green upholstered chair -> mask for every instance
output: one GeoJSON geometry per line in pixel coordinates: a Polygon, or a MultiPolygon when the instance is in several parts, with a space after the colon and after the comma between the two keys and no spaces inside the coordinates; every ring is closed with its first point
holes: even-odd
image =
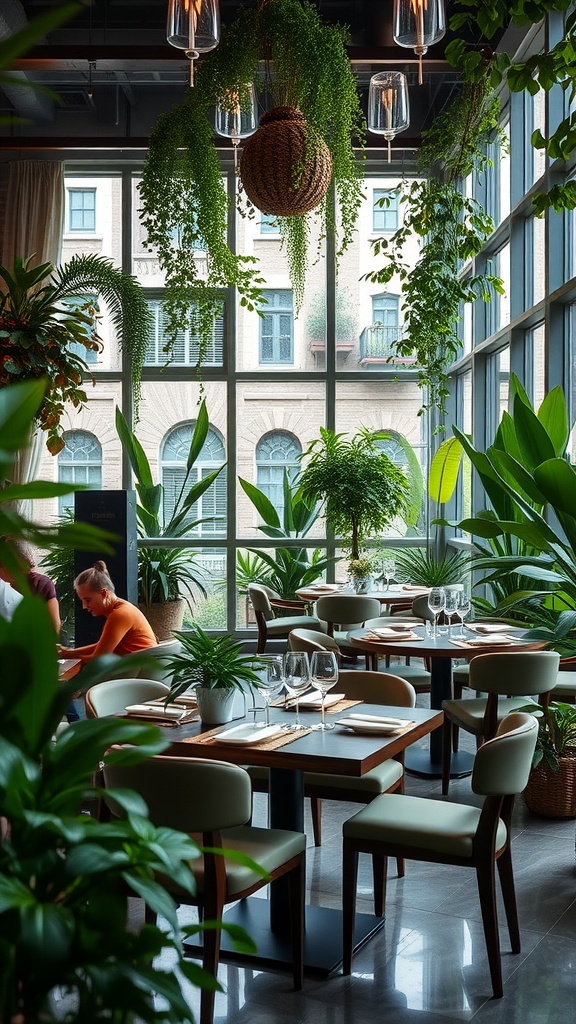
{"type": "Polygon", "coordinates": [[[472,689],[486,693],[488,697],[465,699],[456,699],[443,701],[444,720],[442,742],[443,761],[442,772],[442,794],[447,795],[449,787],[451,754],[451,729],[453,724],[475,736],[478,745],[495,735],[498,723],[511,712],[525,705],[530,697],[541,695],[541,702],[546,702],[555,686],[559,664],[559,655],[550,651],[524,652],[517,650],[513,652],[486,653],[475,657],[470,662],[470,685],[472,689]]]}
{"type": "Polygon", "coordinates": [[[472,779],[473,792],[485,798],[481,807],[435,799],[392,794],[380,796],[343,825],[343,972],[350,975],[352,963],[358,860],[359,853],[369,853],[380,865],[375,888],[376,913],[382,917],[385,903],[387,858],[391,856],[475,868],[494,997],[503,996],[502,976],[496,904],[495,864],[498,868],[512,950],[520,953],[520,939],[510,846],[511,819],[514,797],[526,787],[538,731],[537,719],[526,713],[512,713],[501,722],[496,736],[480,747],[476,754],[472,779]]]}
{"type": "MultiPolygon", "coordinates": [[[[327,634],[335,639],[342,655],[355,658],[359,655],[357,650],[349,645],[347,641],[348,630],[363,625],[367,619],[373,619],[379,616],[380,610],[380,603],[378,599],[356,594],[332,594],[318,598],[316,604],[316,613],[321,620],[326,623],[327,634]]],[[[366,654],[366,669],[371,667],[369,662],[370,656],[366,654]]]]}
{"type": "Polygon", "coordinates": [[[258,631],[258,639],[256,653],[264,653],[266,645],[268,639],[287,638],[292,629],[299,628],[306,628],[323,631],[322,623],[314,616],[303,614],[308,606],[304,602],[296,601],[284,601],[279,594],[268,587],[260,584],[249,584],[248,593],[255,614],[258,631]],[[285,612],[302,612],[302,614],[288,614],[276,617],[275,610],[281,610],[285,612]]]}
{"type": "MultiPolygon", "coordinates": [[[[192,895],[181,888],[170,877],[162,876],[162,883],[178,903],[195,905],[201,908],[205,920],[220,920],[226,903],[243,899],[285,874],[289,885],[294,989],[301,989],[303,981],[303,953],[306,837],[302,833],[278,829],[256,828],[246,825],[251,816],[251,786],[247,772],[237,765],[202,759],[159,756],[134,766],[104,766],[104,779],[106,788],[129,788],[139,793],[147,804],[151,821],[158,827],[165,827],[201,837],[203,848],[224,848],[246,854],[268,873],[265,879],[247,864],[208,852],[190,863],[196,882],[196,893],[192,895]]],[[[220,947],[220,929],[208,929],[204,935],[203,967],[216,978],[220,947]]],[[[200,1024],[212,1024],[215,992],[202,988],[201,997],[200,1024]]],[[[111,802],[111,811],[121,813],[120,809],[111,802]]]]}
{"type": "Polygon", "coordinates": [[[129,705],[168,696],[169,688],[165,683],[155,679],[131,678],[120,679],[106,680],[91,687],[87,692],[85,697],[87,718],[96,718],[116,714],[122,711],[129,705]]]}
{"type": "Polygon", "coordinates": [[[309,656],[316,651],[330,650],[334,652],[339,663],[340,659],[340,650],[335,639],[327,634],[316,630],[299,628],[292,630],[288,637],[288,649],[291,651],[307,653],[309,656]]]}

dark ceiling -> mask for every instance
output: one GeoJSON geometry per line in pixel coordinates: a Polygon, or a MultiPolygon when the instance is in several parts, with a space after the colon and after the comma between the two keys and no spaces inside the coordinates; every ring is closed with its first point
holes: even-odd
{"type": "MultiPolygon", "coordinates": [[[[35,96],[28,89],[9,87],[0,92],[3,119],[14,113],[13,122],[3,126],[2,147],[30,147],[35,142],[61,139],[63,145],[75,138],[88,145],[104,139],[110,144],[138,147],[144,144],[158,114],[182,99],[188,86],[188,63],[184,55],[167,44],[165,35],[167,0],[97,0],[81,14],[49,36],[43,43],[14,65],[18,75],[48,86],[59,96],[59,104],[42,98],[22,99],[25,93],[35,96]]],[[[351,35],[350,55],[364,100],[370,76],[389,65],[408,73],[410,87],[411,127],[394,141],[397,160],[418,146],[421,131],[446,104],[458,84],[458,75],[444,62],[443,49],[448,37],[426,55],[424,85],[418,86],[413,52],[396,46],[391,38],[392,0],[319,0],[317,7],[325,21],[348,24],[351,35]]],[[[15,31],[20,24],[54,7],[54,0],[0,0],[0,38],[15,31]]],[[[232,0],[219,0],[223,23],[232,21],[240,5],[232,0]]],[[[382,149],[382,139],[372,135],[368,145],[382,149]]]]}

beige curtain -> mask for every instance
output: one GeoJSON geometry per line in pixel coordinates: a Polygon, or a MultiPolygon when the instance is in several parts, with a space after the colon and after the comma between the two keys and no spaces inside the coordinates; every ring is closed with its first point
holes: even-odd
{"type": "Polygon", "coordinates": [[[36,253],[32,265],[48,262],[59,263],[64,222],[64,200],[65,196],[63,164],[58,162],[19,161],[9,163],[7,170],[8,176],[2,247],[2,264],[10,269],[16,256],[24,258],[36,253]]]}

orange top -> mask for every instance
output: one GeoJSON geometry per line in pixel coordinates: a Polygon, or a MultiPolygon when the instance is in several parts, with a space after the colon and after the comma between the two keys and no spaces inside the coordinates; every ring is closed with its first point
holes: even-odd
{"type": "Polygon", "coordinates": [[[107,617],[99,640],[96,645],[95,655],[112,652],[119,655],[124,655],[152,647],[157,646],[157,640],[148,621],[138,608],[127,601],[121,600],[107,617]]]}

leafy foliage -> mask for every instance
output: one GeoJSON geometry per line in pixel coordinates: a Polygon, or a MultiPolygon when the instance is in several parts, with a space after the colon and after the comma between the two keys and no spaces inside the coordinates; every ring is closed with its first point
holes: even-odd
{"type": "MultiPolygon", "coordinates": [[[[230,286],[237,288],[242,306],[254,311],[262,302],[260,287],[263,283],[252,257],[233,254],[226,243],[227,221],[232,211],[222,178],[209,115],[214,104],[229,104],[232,96],[245,103],[247,83],[258,82],[260,61],[266,57],[266,90],[273,103],[290,103],[300,108],[308,122],[310,139],[323,138],[331,151],[335,187],[342,212],[340,251],[350,243],[361,200],[361,190],[352,143],[362,139],[364,122],[354,78],[344,44],[344,32],[340,27],[323,25],[315,6],[307,0],[272,0],[253,10],[242,10],[232,25],[223,28],[219,46],[201,61],[194,86],[184,104],[161,116],[153,131],[141,182],[142,218],[150,246],[155,248],[166,279],[166,301],[168,350],[184,324],[200,338],[200,351],[210,338],[214,318],[221,309],[223,288],[230,286]],[[207,252],[206,274],[194,250],[199,248],[207,252]]],[[[302,298],[309,231],[304,217],[278,218],[289,265],[297,309],[302,298]]],[[[335,229],[329,202],[318,208],[328,228],[335,229]]]]}
{"type": "Polygon", "coordinates": [[[419,384],[425,391],[423,410],[437,407],[441,414],[448,394],[448,368],[462,350],[457,331],[463,304],[473,302],[479,297],[488,302],[494,291],[503,292],[501,280],[493,275],[475,274],[469,277],[461,276],[461,267],[478,253],[493,230],[493,222],[475,199],[464,195],[462,180],[473,168],[480,169],[486,164],[486,142],[497,126],[497,106],[491,98],[489,69],[485,66],[481,81],[465,86],[446,112],[437,117],[430,129],[423,133],[423,144],[419,160],[426,179],[412,181],[402,186],[400,200],[404,207],[402,226],[391,236],[372,241],[374,256],[384,256],[384,266],[365,275],[365,280],[383,285],[398,277],[402,286],[402,306],[405,328],[403,335],[392,341],[393,354],[390,359],[416,356],[419,384]],[[416,235],[423,240],[417,264],[413,267],[405,256],[405,248],[416,235]]]}
{"type": "MultiPolygon", "coordinates": [[[[58,597],[61,622],[60,639],[63,646],[71,646],[74,640],[75,620],[74,567],[74,551],[72,547],[51,548],[41,559],[40,568],[51,578],[55,585],[58,597]]],[[[69,526],[75,522],[73,509],[66,509],[58,519],[58,526],[69,526]]]]}
{"type": "MultiPolygon", "coordinates": [[[[220,467],[193,483],[195,464],[206,440],[209,428],[208,414],[204,400],[200,406],[188,453],[184,478],[168,522],[164,522],[163,511],[164,489],[162,483],[154,484],[149,460],[135,434],[131,432],[120,410],[116,409],[116,428],[136,479],[136,489],[139,499],[136,511],[139,535],[143,538],[176,540],[187,536],[205,520],[193,518],[195,505],[204,492],[211,486],[225,467],[220,467]]],[[[175,600],[193,584],[205,593],[202,570],[195,564],[197,555],[194,551],[165,546],[157,547],[146,545],[139,548],[139,599],[145,606],[175,600]]]]}
{"type": "Polygon", "coordinates": [[[377,445],[379,434],[373,434],[366,428],[362,428],[351,438],[320,427],[320,438],[313,441],[303,456],[308,460],[300,480],[300,489],[304,499],[322,503],[327,526],[338,536],[343,538],[350,549],[352,558],[359,558],[361,546],[372,536],[378,534],[398,515],[403,513],[407,505],[408,483],[404,475],[377,445]]]}
{"type": "Polygon", "coordinates": [[[29,269],[31,258],[16,258],[12,271],[0,266],[0,275],[6,290],[0,293],[0,387],[24,380],[46,378],[48,383],[43,401],[37,413],[37,423],[47,434],[47,447],[54,456],[64,448],[63,430],[60,423],[67,402],[78,408],[88,400],[81,385],[83,374],[89,370],[83,359],[70,350],[71,344],[78,344],[88,351],[102,351],[102,344],[96,332],[97,312],[92,298],[86,300],[81,297],[87,291],[98,292],[109,305],[113,322],[123,346],[128,346],[134,355],[133,370],[136,389],[152,323],[150,313],[142,292],[134,279],[114,268],[110,261],[95,255],[75,256],[64,266],[55,269],[49,262],[29,269]]]}
{"type": "Polygon", "coordinates": [[[543,762],[551,771],[557,771],[559,767],[559,759],[563,757],[576,757],[576,706],[558,701],[551,701],[547,707],[541,706],[527,705],[523,710],[531,712],[539,712],[538,723],[539,727],[538,736],[532,766],[536,767],[543,762]]]}
{"type": "Polygon", "coordinates": [[[396,578],[401,582],[408,582],[429,587],[441,586],[460,583],[470,570],[471,564],[470,556],[463,552],[457,552],[438,557],[428,550],[421,548],[406,548],[396,552],[394,556],[396,567],[396,578]]]}
{"type": "Polygon", "coordinates": [[[195,622],[189,631],[175,633],[182,646],[182,650],[165,661],[172,677],[170,699],[175,699],[191,686],[199,685],[208,688],[224,688],[229,689],[240,688],[244,684],[257,688],[259,678],[254,668],[255,660],[253,656],[243,654],[243,644],[234,640],[232,636],[226,634],[214,637],[208,634],[195,622]]]}
{"type": "MultiPolygon", "coordinates": [[[[324,558],[320,549],[313,549],[311,559],[305,547],[277,547],[273,554],[257,549],[248,549],[255,557],[253,561],[247,563],[239,551],[237,558],[237,581],[239,569],[246,583],[257,582],[269,586],[287,600],[297,597],[296,590],[315,582],[330,565],[334,564],[337,558],[324,558]]],[[[249,481],[239,478],[240,485],[264,521],[257,528],[267,536],[278,539],[305,537],[319,517],[316,503],[303,497],[297,483],[292,481],[285,470],[284,477],[284,495],[283,518],[281,522],[276,509],[265,494],[249,481]]]]}

